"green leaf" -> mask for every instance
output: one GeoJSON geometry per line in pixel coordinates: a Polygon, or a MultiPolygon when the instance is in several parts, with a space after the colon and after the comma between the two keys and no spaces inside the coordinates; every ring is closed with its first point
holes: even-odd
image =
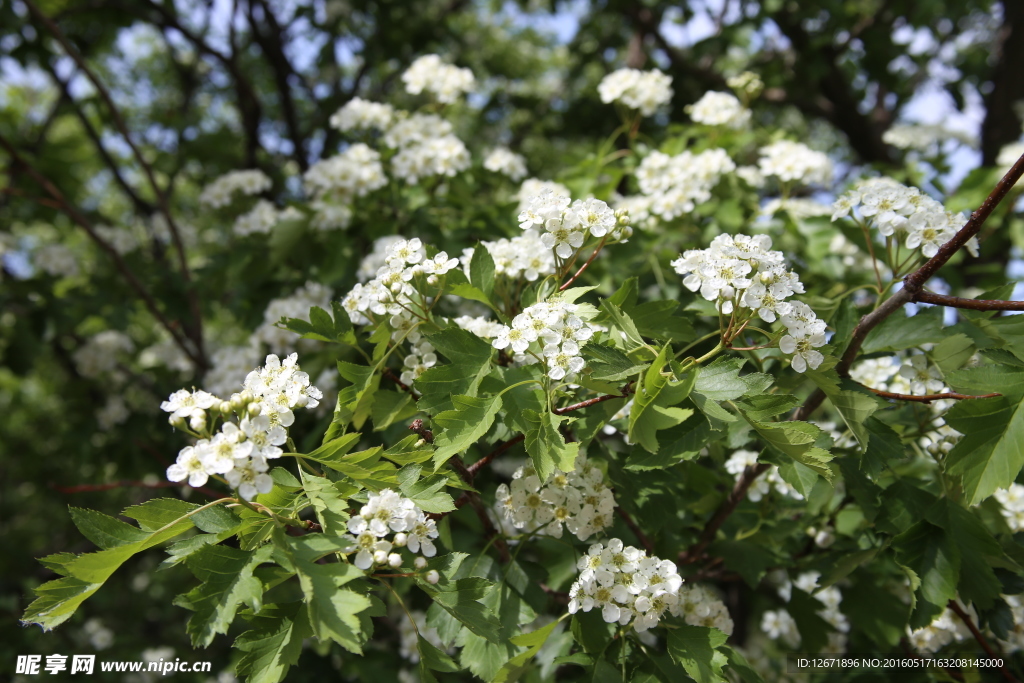
{"type": "Polygon", "coordinates": [[[965,334],[956,334],[946,338],[934,347],[929,354],[930,358],[939,368],[944,376],[962,367],[973,355],[976,349],[973,340],[965,334]]]}
{"type": "Polygon", "coordinates": [[[78,555],[71,559],[60,559],[60,568],[64,578],[50,581],[34,589],[37,598],[26,609],[22,619],[23,623],[37,623],[45,630],[52,629],[72,616],[80,604],[97,591],[103,584],[124,562],[137,553],[165,542],[193,527],[193,523],[187,515],[201,506],[180,502],[186,512],[150,533],[140,530],[137,540],[121,543],[127,539],[129,533],[124,527],[131,527],[103,515],[81,515],[82,524],[98,539],[106,543],[119,543],[97,552],[78,555]]]}
{"type": "Polygon", "coordinates": [[[745,361],[737,358],[719,357],[709,365],[699,368],[694,391],[716,401],[731,400],[736,399],[744,395],[748,389],[747,383],[739,377],[739,373],[745,361]]]}
{"type": "Polygon", "coordinates": [[[987,364],[977,367],[967,368],[949,373],[946,378],[951,387],[960,392],[967,394],[982,395],[990,393],[999,393],[1015,402],[1024,397],[1024,368],[1012,366],[995,364],[987,364]]]}
{"type": "Polygon", "coordinates": [[[1001,593],[1001,584],[992,568],[993,563],[1000,560],[1004,555],[1001,547],[976,515],[947,498],[938,501],[928,514],[928,521],[944,528],[949,534],[954,546],[959,552],[960,558],[958,592],[961,598],[972,602],[981,609],[989,609],[1001,593]]]}
{"type": "Polygon", "coordinates": [[[737,402],[737,406],[752,419],[762,421],[789,412],[802,403],[797,397],[789,394],[762,394],[760,395],[748,395],[744,400],[737,402]]]}
{"type": "Polygon", "coordinates": [[[694,626],[684,624],[669,632],[667,649],[671,657],[685,669],[686,673],[698,683],[718,683],[726,681],[721,668],[727,663],[726,656],[716,649],[725,644],[727,637],[724,633],[714,628],[694,626]]]}
{"type": "Polygon", "coordinates": [[[469,282],[488,297],[493,293],[495,273],[495,267],[493,259],[487,248],[479,243],[474,250],[469,263],[469,282]]]}
{"type": "Polygon", "coordinates": [[[625,335],[620,339],[618,335],[610,335],[617,345],[621,341],[627,351],[632,351],[638,348],[645,347],[646,345],[634,323],[617,305],[608,300],[601,301],[601,310],[607,314],[614,327],[625,335]]]}
{"type": "Polygon", "coordinates": [[[341,343],[354,346],[357,342],[351,321],[339,301],[332,302],[333,317],[321,308],[313,306],[310,310],[308,322],[300,318],[282,318],[278,325],[298,334],[303,338],[335,343],[341,343]]]}
{"type": "Polygon", "coordinates": [[[518,635],[511,638],[511,642],[516,645],[528,647],[528,650],[519,654],[510,660],[499,670],[497,675],[493,678],[492,683],[513,683],[527,670],[529,662],[533,659],[558,625],[559,621],[554,621],[541,628],[531,632],[518,635]]]}
{"type": "Polygon", "coordinates": [[[418,409],[432,415],[452,408],[452,395],[476,396],[481,380],[490,372],[493,349],[488,342],[466,331],[456,328],[448,328],[427,337],[437,352],[449,360],[451,364],[432,367],[421,374],[416,381],[416,387],[422,396],[417,403],[418,409]]]}
{"type": "Polygon", "coordinates": [[[452,396],[453,409],[439,413],[433,418],[435,451],[434,456],[435,471],[456,454],[463,452],[485,435],[492,425],[495,417],[502,405],[500,395],[488,397],[452,396]]]}
{"type": "Polygon", "coordinates": [[[477,576],[452,581],[443,591],[423,581],[419,582],[420,587],[432,597],[435,603],[475,634],[493,643],[500,643],[499,634],[500,625],[495,614],[480,602],[493,588],[493,583],[477,576]]]}
{"type": "Polygon", "coordinates": [[[292,615],[273,606],[268,606],[252,621],[254,628],[239,635],[234,642],[234,648],[243,653],[236,666],[236,674],[247,677],[247,683],[279,683],[284,680],[290,667],[297,663],[302,652],[304,640],[313,634],[305,609],[294,610],[292,615]]]}
{"type": "Polygon", "coordinates": [[[737,675],[743,683],[764,683],[759,673],[752,668],[742,653],[728,646],[723,646],[718,649],[724,652],[727,658],[729,669],[737,675]]]}
{"type": "Polygon", "coordinates": [[[918,347],[924,344],[941,342],[945,337],[942,328],[942,307],[923,308],[915,316],[908,316],[903,312],[891,315],[869,333],[862,347],[862,353],[867,354],[882,352],[893,352],[918,347]]]}
{"type": "Polygon", "coordinates": [[[351,564],[338,562],[319,564],[317,560],[332,552],[352,550],[351,541],[344,538],[321,535],[310,535],[299,537],[288,536],[281,528],[275,528],[273,534],[274,544],[289,560],[298,578],[308,610],[309,622],[316,637],[321,641],[330,639],[357,655],[362,653],[362,644],[365,640],[358,614],[371,606],[370,600],[365,596],[341,587],[349,582],[363,577],[364,573],[351,564]]]}
{"type": "Polygon", "coordinates": [[[94,510],[71,507],[69,509],[73,521],[81,533],[101,549],[113,548],[141,541],[148,536],[146,531],[94,510]]]}
{"type": "Polygon", "coordinates": [[[996,489],[1007,487],[1014,482],[1024,463],[1024,401],[1012,402],[1003,396],[998,398],[959,401],[945,416],[947,424],[965,434],[946,457],[946,470],[949,474],[961,476],[965,495],[972,506],[991,496],[996,489]]]}
{"type": "Polygon", "coordinates": [[[579,443],[566,443],[558,428],[560,424],[569,418],[559,416],[547,411],[540,413],[528,410],[524,414],[524,419],[530,428],[525,435],[525,449],[530,456],[541,480],[545,480],[557,469],[567,473],[573,471],[579,448],[579,443]]]}
{"type": "Polygon", "coordinates": [[[657,453],[659,448],[657,431],[676,426],[694,414],[691,409],[678,408],[668,404],[681,402],[688,396],[693,386],[694,373],[690,373],[686,378],[675,383],[670,383],[668,379],[662,372],[669,359],[670,346],[666,344],[660,351],[656,359],[647,370],[635,389],[633,406],[630,411],[628,434],[629,440],[642,446],[651,453],[657,453]],[[667,391],[664,400],[660,400],[663,391],[667,391]]]}
{"type": "Polygon", "coordinates": [[[760,544],[752,541],[748,538],[741,541],[727,540],[716,541],[709,549],[712,556],[721,558],[727,568],[738,573],[751,588],[756,588],[769,568],[778,564],[778,559],[772,551],[760,544]]]}
{"type": "Polygon", "coordinates": [[[892,460],[902,460],[907,456],[900,436],[890,427],[876,418],[872,417],[863,422],[868,435],[868,443],[861,461],[861,468],[871,477],[878,477],[892,460]]]}
{"type": "Polygon", "coordinates": [[[379,387],[380,377],[372,367],[357,365],[343,361],[338,361],[337,365],[340,375],[352,384],[339,391],[335,420],[353,424],[359,430],[370,415],[375,394],[379,387]]]}
{"type": "Polygon", "coordinates": [[[418,635],[418,650],[420,655],[421,665],[431,670],[445,672],[456,672],[461,670],[457,663],[447,654],[436,647],[420,635],[418,635]]]}
{"type": "Polygon", "coordinates": [[[417,413],[418,409],[410,394],[405,392],[379,390],[375,394],[370,416],[374,426],[374,431],[382,431],[391,425],[409,418],[417,413]]]}
{"type": "Polygon", "coordinates": [[[761,438],[769,445],[796,461],[801,463],[831,482],[832,478],[832,471],[827,464],[832,458],[831,453],[813,445],[821,433],[819,428],[809,423],[797,421],[773,423],[758,422],[748,418],[748,421],[761,438]]]}
{"type": "Polygon", "coordinates": [[[448,482],[448,478],[441,474],[436,474],[420,479],[419,477],[421,469],[419,465],[410,465],[403,468],[398,475],[399,487],[404,495],[414,501],[420,508],[429,513],[440,513],[449,512],[456,509],[452,497],[447,493],[443,491],[448,482]]]}
{"type": "Polygon", "coordinates": [[[194,647],[208,647],[217,634],[225,634],[231,625],[240,604],[245,602],[257,613],[262,607],[263,583],[253,575],[254,569],[260,564],[269,560],[273,550],[272,546],[266,545],[255,551],[248,552],[220,545],[207,545],[188,557],[186,564],[202,583],[174,602],[194,612],[186,627],[194,647]]]}
{"type": "Polygon", "coordinates": [[[338,536],[346,533],[349,516],[346,510],[348,506],[348,497],[355,494],[358,490],[353,486],[342,481],[333,482],[327,478],[314,475],[300,469],[304,491],[316,513],[318,521],[323,528],[325,533],[338,536]]]}
{"type": "Polygon", "coordinates": [[[355,432],[340,436],[329,441],[310,453],[303,456],[329,467],[336,463],[341,463],[345,455],[359,442],[362,437],[361,433],[355,432]]]}
{"type": "Polygon", "coordinates": [[[800,643],[801,651],[812,652],[819,652],[828,643],[828,634],[835,629],[819,614],[826,608],[821,602],[806,592],[794,586],[791,591],[791,595],[787,610],[795,621],[800,635],[800,643]]]}
{"type": "Polygon", "coordinates": [[[894,538],[892,544],[896,554],[896,561],[902,566],[912,571],[920,580],[919,590],[923,599],[934,605],[944,605],[956,595],[957,585],[960,566],[960,553],[951,534],[944,529],[924,520],[914,524],[906,531],[894,538]]]}
{"type": "Polygon", "coordinates": [[[647,363],[636,362],[615,347],[596,344],[590,344],[582,348],[582,353],[588,360],[588,367],[591,371],[590,377],[597,380],[612,381],[620,381],[624,379],[634,377],[648,367],[647,363]]]}
{"type": "Polygon", "coordinates": [[[863,449],[868,448],[870,433],[864,423],[875,411],[884,406],[884,402],[870,392],[849,380],[844,380],[842,390],[829,396],[832,403],[863,449]]]}

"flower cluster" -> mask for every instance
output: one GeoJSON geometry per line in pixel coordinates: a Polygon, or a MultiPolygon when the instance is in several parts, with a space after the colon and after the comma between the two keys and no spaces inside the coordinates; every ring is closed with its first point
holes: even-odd
{"type": "Polygon", "coordinates": [[[576,200],[570,204],[569,198],[552,192],[546,192],[532,198],[525,209],[518,216],[521,228],[527,230],[536,226],[541,229],[541,242],[546,248],[554,250],[557,256],[563,259],[569,259],[577,249],[582,247],[588,235],[603,237],[615,231],[618,221],[614,211],[604,202],[596,199],[576,200]]]}
{"type": "Polygon", "coordinates": [[[787,334],[780,339],[779,347],[784,353],[793,355],[792,368],[803,373],[808,366],[815,370],[825,358],[815,349],[825,344],[825,325],[805,303],[785,300],[795,293],[804,293],[804,288],[797,275],[786,267],[782,253],[771,249],[771,239],[765,235],[748,236],[723,234],[714,238],[708,249],[688,251],[671,263],[678,274],[684,275],[683,284],[691,291],[699,291],[706,300],[714,302],[722,314],[750,318],[756,315],[768,324],[780,319],[787,329],[787,334]]]}
{"type": "Polygon", "coordinates": [[[199,198],[202,203],[215,208],[221,208],[230,204],[235,193],[249,196],[259,194],[273,187],[271,179],[259,170],[242,170],[230,172],[218,178],[203,189],[199,198]]]}
{"type": "MultiPolygon", "coordinates": [[[[774,488],[780,494],[798,500],[802,500],[803,496],[782,478],[778,471],[777,466],[772,466],[756,480],[749,490],[747,496],[752,502],[758,502],[774,488]]],[[[734,452],[726,462],[724,468],[738,480],[748,466],[756,465],[758,453],[747,450],[739,450],[734,452]]]]}
{"type": "Polygon", "coordinates": [[[487,318],[464,315],[451,319],[457,326],[478,336],[485,339],[491,339],[498,336],[504,328],[502,324],[487,318]]]}
{"type": "Polygon", "coordinates": [[[698,585],[683,585],[679,589],[677,606],[672,610],[672,614],[680,616],[690,625],[716,628],[728,635],[732,635],[734,624],[723,601],[709,589],[698,585]]]}
{"type": "Polygon", "coordinates": [[[548,368],[548,377],[554,380],[562,380],[582,370],[586,363],[580,354],[581,347],[593,336],[595,330],[575,314],[579,309],[577,305],[555,300],[531,305],[513,319],[511,326],[504,326],[491,345],[497,349],[512,348],[517,362],[529,363],[527,352],[532,356],[534,362],[543,360],[548,368]],[[530,346],[535,343],[540,346],[539,353],[530,350],[530,346]]]}
{"type": "Polygon", "coordinates": [[[365,571],[375,565],[385,565],[395,568],[402,566],[402,556],[392,550],[406,546],[412,553],[420,553],[427,558],[435,556],[437,551],[433,541],[439,536],[435,523],[413,501],[388,488],[376,493],[370,493],[367,504],[362,507],[359,514],[349,519],[347,527],[351,536],[346,537],[354,544],[350,552],[355,552],[354,566],[365,571]]]}
{"type": "Polygon", "coordinates": [[[650,116],[661,106],[669,102],[674,94],[671,87],[672,77],[667,75],[656,69],[647,72],[636,69],[624,68],[611,73],[604,77],[598,87],[600,98],[606,104],[618,100],[631,109],[639,110],[643,116],[650,116]]]}
{"type": "Polygon", "coordinates": [[[451,124],[438,116],[430,114],[414,114],[401,117],[388,129],[383,138],[385,144],[399,151],[391,160],[393,174],[411,184],[417,184],[420,178],[436,175],[452,176],[470,166],[469,153],[463,142],[453,134],[451,124]]]}
{"type": "Polygon", "coordinates": [[[694,122],[712,126],[722,126],[733,129],[745,128],[750,122],[751,112],[732,94],[722,92],[708,91],[697,102],[686,107],[686,111],[694,122]]]}
{"type": "Polygon", "coordinates": [[[715,148],[696,154],[686,151],[674,156],[655,151],[645,157],[635,172],[640,189],[644,196],[649,212],[667,221],[693,211],[696,206],[711,199],[711,191],[718,183],[722,176],[735,170],[735,164],[724,150],[715,148]]]}
{"type": "Polygon", "coordinates": [[[542,483],[533,465],[527,465],[516,469],[510,486],[501,483],[495,494],[497,505],[514,527],[530,533],[537,532],[560,539],[565,527],[582,541],[610,526],[615,505],[614,496],[606,482],[602,471],[582,456],[578,456],[574,471],[567,473],[556,470],[542,483]]]}
{"type": "Polygon", "coordinates": [[[317,407],[322,394],[310,381],[309,376],[298,368],[296,353],[282,361],[275,355],[268,355],[264,366],[251,371],[244,381],[243,392],[233,395],[228,402],[202,390],[178,390],[161,404],[161,409],[170,414],[169,420],[173,426],[184,427],[186,420],[193,433],[202,436],[195,445],[184,447],[167,471],[168,480],[175,482],[188,479],[190,486],[203,486],[211,475],[220,475],[247,500],[271,490],[273,485],[267,461],[282,456],[281,447],[287,440],[287,429],[294,421],[293,409],[317,407]],[[225,420],[215,434],[212,430],[219,413],[225,420]],[[207,412],[214,414],[212,422],[207,412]]]}
{"type": "Polygon", "coordinates": [[[1008,526],[1015,533],[1024,529],[1024,486],[1014,483],[1007,488],[996,490],[993,495],[1002,507],[1001,513],[1008,526]]]}
{"type": "Polygon", "coordinates": [[[395,114],[394,109],[391,105],[364,100],[358,97],[354,97],[329,118],[329,125],[339,131],[346,132],[353,130],[383,130],[388,128],[395,114]]]}
{"type": "Polygon", "coordinates": [[[519,181],[527,175],[526,161],[524,157],[511,151],[505,147],[497,147],[490,151],[483,162],[483,166],[486,170],[505,175],[515,181],[519,181]]]}
{"type": "Polygon", "coordinates": [[[464,93],[471,92],[475,86],[475,77],[469,68],[461,68],[445,63],[437,54],[429,54],[421,57],[414,61],[401,77],[407,92],[417,95],[425,91],[432,93],[440,103],[452,104],[464,93]]]}
{"type": "Polygon", "coordinates": [[[81,376],[91,378],[97,378],[113,371],[117,368],[122,357],[133,352],[135,348],[135,344],[127,334],[117,330],[105,330],[88,338],[85,343],[73,352],[72,357],[76,369],[81,376]]]}
{"type": "Polygon", "coordinates": [[[239,236],[246,236],[254,234],[265,234],[270,232],[280,221],[293,219],[301,216],[296,209],[290,207],[282,211],[278,211],[274,204],[266,200],[260,199],[250,211],[237,217],[233,227],[233,232],[239,236]]]}
{"type": "Polygon", "coordinates": [[[34,268],[42,271],[51,276],[58,277],[75,277],[80,271],[77,258],[74,252],[65,245],[59,243],[43,244],[32,250],[31,261],[34,268]]]}
{"type": "MultiPolygon", "coordinates": [[[[908,640],[911,646],[915,651],[933,653],[952,642],[962,642],[973,637],[967,625],[947,606],[941,614],[937,617],[927,626],[914,630],[907,627],[908,640]]],[[[972,605],[968,605],[965,610],[976,624],[977,617],[972,605]]]]}
{"type": "Polygon", "coordinates": [[[750,98],[757,97],[764,88],[764,84],[758,75],[750,71],[745,71],[737,75],[728,78],[726,82],[729,88],[750,98]]]}
{"type": "Polygon", "coordinates": [[[530,178],[523,181],[518,192],[515,196],[519,203],[517,210],[517,214],[526,210],[531,200],[535,197],[548,192],[571,199],[571,191],[565,186],[557,182],[542,180],[535,178],[530,178]]]}
{"type": "Polygon", "coordinates": [[[432,258],[427,258],[425,247],[417,237],[411,240],[401,240],[390,243],[385,249],[384,264],[378,268],[376,276],[364,284],[358,284],[342,299],[342,304],[354,324],[362,325],[370,322],[369,314],[383,315],[388,314],[392,316],[392,325],[395,330],[406,329],[411,322],[408,307],[422,307],[425,301],[414,302],[412,297],[423,284],[432,286],[437,284],[437,278],[459,266],[459,258],[449,258],[446,252],[439,252],[432,258]]]}
{"type": "MultiPolygon", "coordinates": [[[[483,245],[491,256],[495,267],[495,275],[502,275],[513,280],[523,278],[532,282],[543,276],[554,274],[556,267],[555,258],[551,248],[546,246],[537,230],[530,229],[511,239],[502,238],[496,241],[483,241],[483,245]]],[[[463,263],[469,264],[474,250],[472,247],[464,250],[463,263]]]]}
{"type": "Polygon", "coordinates": [[[328,287],[316,282],[310,281],[289,296],[272,300],[264,311],[263,322],[254,333],[255,340],[269,346],[273,353],[282,354],[297,345],[301,348],[311,346],[311,340],[301,339],[297,341],[293,333],[276,325],[283,318],[296,318],[307,319],[311,308],[315,306],[329,311],[333,293],[328,287]]]}
{"type": "Polygon", "coordinates": [[[345,203],[351,202],[354,197],[361,197],[388,184],[380,160],[380,155],[377,151],[362,143],[352,145],[342,153],[320,161],[311,166],[302,177],[305,191],[317,201],[330,200],[345,203]]]}
{"type": "Polygon", "coordinates": [[[356,275],[359,282],[365,282],[375,277],[379,269],[386,264],[389,248],[394,244],[404,240],[400,235],[386,235],[375,239],[371,252],[365,256],[361,261],[358,269],[356,275]]]}
{"type": "Polygon", "coordinates": [[[680,591],[683,581],[673,562],[655,557],[648,557],[645,551],[624,544],[618,538],[609,540],[606,546],[600,543],[592,545],[576,564],[581,573],[570,589],[569,613],[600,609],[602,617],[607,623],[631,624],[636,631],[643,632],[655,627],[666,612],[681,617],[680,591]]]}
{"type": "Polygon", "coordinates": [[[237,387],[252,368],[257,365],[263,356],[263,352],[257,339],[250,337],[246,344],[227,345],[214,348],[210,356],[210,369],[203,378],[203,386],[205,390],[218,396],[223,395],[228,395],[237,387]]]}
{"type": "MultiPolygon", "coordinates": [[[[809,594],[823,604],[823,609],[817,611],[817,615],[832,626],[835,630],[829,633],[829,639],[822,651],[828,653],[840,653],[845,651],[847,635],[850,628],[849,620],[839,609],[842,599],[842,594],[836,586],[817,588],[821,574],[815,570],[799,574],[796,580],[791,582],[783,571],[778,589],[779,596],[788,603],[791,599],[793,586],[809,594]]],[[[792,647],[796,647],[801,639],[795,628],[795,623],[785,609],[773,612],[766,612],[762,618],[762,630],[774,639],[780,638],[792,647]]]]}
{"type": "Polygon", "coordinates": [[[963,132],[950,129],[938,124],[895,124],[883,133],[882,138],[884,142],[898,148],[906,150],[915,150],[928,153],[940,153],[942,143],[948,140],[956,140],[968,146],[974,146],[977,142],[974,137],[963,132]]]}
{"type": "Polygon", "coordinates": [[[759,168],[763,175],[777,177],[781,183],[819,184],[824,185],[831,181],[833,169],[830,159],[823,153],[812,150],[801,143],[788,140],[780,140],[760,149],[759,168]]]}
{"type": "Polygon", "coordinates": [[[422,373],[437,364],[437,357],[431,344],[425,340],[416,339],[412,344],[411,352],[404,359],[404,365],[400,380],[407,385],[411,386],[422,373]]]}
{"type": "MultiPolygon", "coordinates": [[[[867,180],[837,199],[834,205],[833,221],[846,216],[856,209],[861,219],[878,230],[884,237],[890,237],[897,233],[905,234],[905,246],[909,249],[920,249],[924,256],[930,258],[936,254],[941,246],[950,240],[968,219],[963,215],[946,211],[943,205],[915,188],[906,186],[890,178],[881,177],[867,180]]],[[[978,244],[976,238],[972,238],[965,246],[975,257],[978,253],[978,244]]]]}

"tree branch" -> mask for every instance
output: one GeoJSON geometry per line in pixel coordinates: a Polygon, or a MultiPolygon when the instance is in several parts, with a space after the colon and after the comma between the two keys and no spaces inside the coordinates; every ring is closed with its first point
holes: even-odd
{"type": "MultiPolygon", "coordinates": [[[[955,599],[948,602],[948,606],[961,620],[968,628],[978,643],[991,659],[996,659],[1001,662],[1003,658],[997,653],[987,641],[976,626],[968,613],[958,603],[955,599]]],[[[1004,677],[1007,681],[1016,682],[1017,679],[1000,663],[1000,669],[1004,677]]]]}
{"type": "Polygon", "coordinates": [[[184,245],[179,230],[171,212],[167,196],[157,181],[152,168],[135,143],[119,110],[107,89],[86,63],[81,54],[71,43],[56,24],[37,7],[32,0],[23,0],[26,6],[34,16],[58,42],[95,87],[108,108],[113,122],[138,161],[152,188],[161,212],[165,216],[178,258],[180,271],[185,282],[192,321],[189,337],[196,348],[196,354],[189,356],[196,362],[198,371],[202,372],[209,366],[205,355],[202,328],[202,319],[198,296],[187,262],[184,245]]]}
{"type": "Polygon", "coordinates": [[[1024,311],[1024,301],[982,300],[964,298],[938,294],[920,290],[913,299],[914,302],[931,304],[954,308],[983,311],[998,311],[1002,310],[1017,311],[1024,311]]]}
{"type": "MultiPolygon", "coordinates": [[[[867,335],[886,318],[920,293],[923,284],[981,229],[987,219],[1024,172],[1024,155],[1022,155],[956,235],[939,249],[937,254],[904,279],[904,287],[879,306],[875,311],[863,316],[851,335],[849,345],[836,369],[840,377],[849,377],[849,371],[867,335]]],[[[746,496],[748,490],[755,480],[771,466],[766,463],[757,463],[746,468],[736,481],[732,490],[703,529],[696,542],[679,555],[680,563],[690,563],[698,561],[723,524],[746,496]]],[[[823,391],[817,388],[791,416],[789,420],[803,420],[819,407],[826,397],[823,391]]]]}
{"type": "Polygon", "coordinates": [[[998,393],[993,393],[982,395],[967,395],[956,393],[945,393],[922,395],[915,395],[896,393],[876,389],[865,386],[863,387],[881,397],[894,400],[929,403],[936,400],[965,400],[991,398],[1003,396],[998,393]]]}
{"type": "Polygon", "coordinates": [[[127,265],[121,256],[108,242],[98,235],[89,221],[78,209],[71,205],[60,190],[25,159],[21,155],[7,139],[0,135],[0,145],[11,157],[13,163],[22,167],[52,198],[56,205],[87,233],[90,237],[112,260],[115,266],[131,287],[143,301],[146,307],[154,317],[169,333],[175,342],[198,367],[202,367],[202,362],[197,353],[188,343],[175,326],[162,313],[153,297],[127,265]]]}

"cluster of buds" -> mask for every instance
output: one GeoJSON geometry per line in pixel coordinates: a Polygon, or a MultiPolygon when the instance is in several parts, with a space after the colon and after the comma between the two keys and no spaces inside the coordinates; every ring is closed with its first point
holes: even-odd
{"type": "MultiPolygon", "coordinates": [[[[358,569],[367,570],[376,565],[397,568],[403,565],[403,557],[394,549],[405,547],[413,553],[421,553],[423,557],[416,558],[415,565],[418,570],[426,566],[426,558],[433,557],[437,552],[433,540],[439,536],[435,523],[411,500],[390,489],[385,489],[377,493],[370,493],[367,504],[361,508],[360,514],[348,520],[348,529],[351,535],[346,537],[353,544],[350,551],[355,553],[354,564],[358,569]]],[[[436,570],[426,576],[427,581],[435,584],[438,578],[436,570]]]]}

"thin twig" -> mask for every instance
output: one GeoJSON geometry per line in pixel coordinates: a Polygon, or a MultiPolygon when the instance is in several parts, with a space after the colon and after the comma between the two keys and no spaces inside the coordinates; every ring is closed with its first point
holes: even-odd
{"type": "Polygon", "coordinates": [[[938,400],[967,400],[999,397],[1003,395],[998,393],[993,393],[982,395],[966,395],[952,392],[923,395],[913,395],[889,392],[880,390],[865,386],[866,389],[881,397],[894,400],[929,403],[938,400]]]}
{"type": "Polygon", "coordinates": [[[563,291],[570,287],[583,273],[591,264],[599,253],[605,244],[607,238],[606,234],[601,240],[590,257],[588,259],[577,271],[574,275],[559,288],[559,291],[563,291]]]}
{"type": "Polygon", "coordinates": [[[202,333],[202,319],[198,296],[188,266],[184,245],[177,225],[172,215],[166,194],[157,181],[152,167],[146,160],[132,138],[122,115],[106,87],[89,67],[80,53],[71,43],[52,19],[47,16],[30,0],[23,0],[26,6],[39,22],[43,24],[92,83],[109,109],[112,120],[136,158],[153,190],[162,214],[165,216],[178,258],[180,270],[186,285],[187,295],[193,325],[191,337],[193,343],[196,347],[197,353],[193,359],[201,372],[207,368],[202,333]]]}
{"type": "Polygon", "coordinates": [[[1024,311],[1024,301],[985,300],[971,299],[938,294],[921,290],[914,298],[915,302],[932,304],[955,308],[984,311],[998,311],[1002,310],[1017,311],[1024,311]]]}
{"type": "Polygon", "coordinates": [[[197,366],[202,367],[203,363],[195,350],[191,348],[175,326],[162,313],[153,297],[127,265],[117,250],[98,234],[84,214],[71,204],[57,187],[25,159],[6,138],[0,135],[0,145],[11,157],[12,161],[20,166],[52,197],[58,208],[66,214],[87,233],[90,237],[111,259],[117,269],[142,300],[149,311],[169,333],[175,342],[197,366]]]}
{"type": "Polygon", "coordinates": [[[654,546],[650,540],[626,511],[621,506],[617,506],[617,511],[626,524],[634,534],[650,555],[654,556],[654,546]]]}
{"type": "MultiPolygon", "coordinates": [[[[852,333],[848,348],[836,368],[840,377],[848,377],[850,368],[855,360],[866,337],[877,325],[920,293],[924,283],[973,237],[979,232],[987,219],[1013,186],[1024,173],[1024,156],[1023,154],[1004,176],[985,200],[956,235],[939,249],[938,253],[919,268],[904,279],[904,287],[870,313],[862,317],[852,333]]],[[[678,556],[681,563],[692,563],[702,558],[707,547],[712,541],[723,524],[746,496],[748,490],[755,480],[771,466],[767,463],[758,463],[747,467],[736,481],[732,490],[703,529],[696,542],[678,556]]],[[[804,420],[823,402],[827,395],[820,389],[815,389],[789,419],[795,421],[804,420]]]]}
{"type": "MultiPolygon", "coordinates": [[[[963,622],[971,632],[977,642],[988,655],[990,659],[996,659],[1002,662],[1002,656],[994,650],[981,633],[970,616],[959,604],[956,600],[949,600],[948,606],[963,622]]],[[[1016,683],[1016,679],[1001,663],[999,667],[1006,680],[1016,683]]]]}
{"type": "Polygon", "coordinates": [[[386,367],[382,369],[382,376],[394,382],[404,391],[410,394],[414,400],[419,400],[420,394],[411,387],[406,384],[397,376],[394,373],[390,368],[386,367]]]}

